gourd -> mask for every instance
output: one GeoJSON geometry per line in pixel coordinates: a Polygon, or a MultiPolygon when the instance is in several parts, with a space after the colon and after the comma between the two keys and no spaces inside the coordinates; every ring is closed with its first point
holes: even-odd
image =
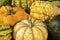
{"type": "Polygon", "coordinates": [[[23,8],[24,9],[29,12],[30,11],[30,7],[32,3],[36,1],[41,1],[39,0],[12,0],[12,6],[19,6],[23,8]]]}
{"type": "Polygon", "coordinates": [[[60,14],[55,16],[49,20],[49,24],[48,28],[49,30],[49,34],[54,38],[52,39],[60,40],[60,14]]]}
{"type": "Polygon", "coordinates": [[[47,1],[37,1],[33,3],[32,4],[30,8],[31,12],[30,10],[30,15],[35,18],[38,19],[40,19],[42,21],[46,21],[53,17],[54,16],[58,14],[60,14],[60,10],[54,3],[47,1]]]}
{"type": "Polygon", "coordinates": [[[60,0],[47,0],[45,1],[49,1],[55,4],[59,7],[60,7],[60,0]]]}
{"type": "Polygon", "coordinates": [[[0,7],[4,5],[11,5],[11,2],[13,1],[9,0],[0,0],[0,7]]]}
{"type": "Polygon", "coordinates": [[[11,30],[10,26],[6,25],[0,25],[0,40],[11,40],[12,36],[11,37],[12,28],[11,30]]]}
{"type": "Polygon", "coordinates": [[[19,22],[14,26],[13,33],[14,40],[47,40],[48,36],[48,33],[47,28],[45,24],[45,23],[42,22],[42,21],[34,19],[35,18],[30,17],[27,19],[23,20],[20,22],[19,22]]]}
{"type": "Polygon", "coordinates": [[[55,4],[59,7],[60,7],[60,1],[51,1],[55,4]]]}
{"type": "Polygon", "coordinates": [[[12,26],[16,24],[17,22],[22,20],[28,18],[28,14],[24,11],[25,10],[19,7],[14,7],[6,6],[2,6],[0,9],[0,17],[1,21],[0,19],[1,23],[5,23],[3,24],[12,26]]]}

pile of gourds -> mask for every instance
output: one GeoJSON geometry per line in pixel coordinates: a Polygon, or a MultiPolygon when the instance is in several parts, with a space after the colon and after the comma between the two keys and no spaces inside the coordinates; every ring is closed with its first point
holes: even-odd
{"type": "Polygon", "coordinates": [[[52,38],[55,40],[60,40],[60,8],[58,7],[52,2],[41,0],[0,0],[0,40],[49,40],[49,38],[48,36],[51,35],[51,39],[50,40],[52,40],[52,38]]]}

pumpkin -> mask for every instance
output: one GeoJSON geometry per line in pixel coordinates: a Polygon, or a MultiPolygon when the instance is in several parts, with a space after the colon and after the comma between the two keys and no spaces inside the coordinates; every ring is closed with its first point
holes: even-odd
{"type": "Polygon", "coordinates": [[[13,7],[13,8],[9,6],[2,6],[0,9],[0,13],[1,23],[5,23],[3,24],[14,26],[12,25],[17,24],[15,23],[24,19],[28,18],[28,15],[22,8],[18,7],[13,7]]]}
{"type": "Polygon", "coordinates": [[[11,5],[11,0],[0,0],[0,6],[7,5],[11,5]]]}
{"type": "Polygon", "coordinates": [[[49,20],[49,24],[48,28],[49,30],[49,34],[54,38],[52,39],[60,40],[60,14],[55,16],[49,20]]]}
{"type": "Polygon", "coordinates": [[[45,23],[42,22],[42,21],[34,19],[35,18],[29,17],[28,19],[22,20],[22,21],[17,23],[14,27],[13,31],[13,35],[15,40],[47,40],[48,35],[47,28],[45,24],[45,23]]]}
{"type": "MultiPolygon", "coordinates": [[[[26,11],[30,11],[30,7],[31,5],[34,1],[38,1],[38,0],[12,0],[12,6],[19,6],[25,9],[26,11]]],[[[39,1],[40,1],[40,0],[39,1]]]]}
{"type": "Polygon", "coordinates": [[[6,25],[0,25],[0,40],[11,40],[12,36],[11,37],[12,28],[11,30],[10,26],[6,25]]]}
{"type": "Polygon", "coordinates": [[[54,3],[47,1],[37,1],[33,3],[32,4],[30,8],[31,12],[30,10],[30,15],[35,18],[38,19],[39,19],[43,21],[47,21],[48,20],[52,17],[58,14],[60,14],[60,10],[54,3]]]}

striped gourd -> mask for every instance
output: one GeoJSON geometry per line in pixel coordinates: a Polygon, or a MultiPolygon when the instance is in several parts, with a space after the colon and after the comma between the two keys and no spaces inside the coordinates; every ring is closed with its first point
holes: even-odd
{"type": "Polygon", "coordinates": [[[11,5],[11,0],[0,0],[0,6],[7,5],[11,5]]]}
{"type": "Polygon", "coordinates": [[[11,33],[12,31],[10,27],[6,25],[0,25],[0,40],[11,40],[11,33]]]}
{"type": "Polygon", "coordinates": [[[25,9],[25,10],[29,10],[29,9],[31,5],[34,1],[41,1],[39,0],[12,0],[12,5],[15,6],[19,6],[25,9]]]}
{"type": "Polygon", "coordinates": [[[17,40],[47,40],[48,35],[47,28],[45,24],[39,20],[31,19],[30,18],[25,20],[24,20],[20,22],[15,25],[13,35],[14,35],[14,39],[17,40]]]}

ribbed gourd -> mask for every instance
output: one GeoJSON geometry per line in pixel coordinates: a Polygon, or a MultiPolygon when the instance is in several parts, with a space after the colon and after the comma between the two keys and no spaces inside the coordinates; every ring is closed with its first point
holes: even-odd
{"type": "Polygon", "coordinates": [[[49,29],[49,33],[52,37],[53,39],[60,40],[60,14],[55,16],[49,20],[49,24],[48,29],[49,29]]]}
{"type": "Polygon", "coordinates": [[[0,40],[11,40],[12,36],[11,37],[12,28],[11,30],[10,26],[4,25],[0,25],[0,40]]]}
{"type": "Polygon", "coordinates": [[[28,10],[29,12],[31,4],[36,1],[41,1],[39,0],[12,0],[12,5],[15,6],[19,6],[23,8],[27,11],[28,10]]]}
{"type": "Polygon", "coordinates": [[[47,1],[36,1],[33,3],[32,4],[30,8],[31,12],[30,10],[30,15],[37,19],[39,19],[43,21],[49,20],[50,18],[58,14],[60,14],[60,8],[57,7],[54,3],[47,1]]]}
{"type": "Polygon", "coordinates": [[[16,24],[17,22],[22,20],[28,18],[28,14],[24,11],[25,10],[19,7],[15,7],[7,6],[2,6],[0,9],[0,23],[5,23],[3,24],[12,26],[16,24]]]}
{"type": "Polygon", "coordinates": [[[34,19],[34,17],[32,20],[32,17],[29,17],[29,18],[17,23],[14,27],[13,32],[14,37],[13,35],[14,39],[15,40],[47,40],[48,36],[47,25],[46,27],[45,23],[42,22],[42,21],[34,19]]]}

